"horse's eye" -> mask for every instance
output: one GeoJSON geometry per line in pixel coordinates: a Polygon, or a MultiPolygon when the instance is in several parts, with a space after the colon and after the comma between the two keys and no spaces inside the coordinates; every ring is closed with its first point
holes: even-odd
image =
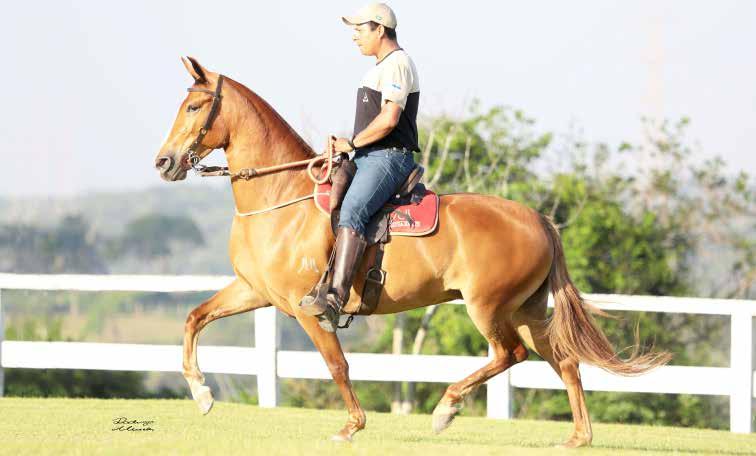
{"type": "Polygon", "coordinates": [[[187,112],[195,112],[199,110],[200,109],[199,106],[195,105],[188,105],[187,110],[187,112]]]}

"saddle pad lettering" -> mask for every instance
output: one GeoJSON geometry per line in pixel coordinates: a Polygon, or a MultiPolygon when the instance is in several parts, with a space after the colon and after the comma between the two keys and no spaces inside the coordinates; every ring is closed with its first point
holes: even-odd
{"type": "MultiPolygon", "coordinates": [[[[434,231],[438,225],[439,202],[439,196],[428,189],[419,204],[393,205],[386,205],[394,209],[389,216],[389,231],[391,235],[400,236],[421,236],[426,235],[434,231]]],[[[314,196],[314,201],[317,208],[324,214],[330,216],[329,200],[331,187],[330,183],[315,185],[314,196]]]]}

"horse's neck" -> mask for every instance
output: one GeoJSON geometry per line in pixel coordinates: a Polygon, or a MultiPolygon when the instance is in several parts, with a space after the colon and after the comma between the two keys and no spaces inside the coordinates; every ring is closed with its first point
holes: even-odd
{"type": "MultiPolygon", "coordinates": [[[[312,150],[264,100],[249,91],[243,98],[240,108],[234,110],[230,127],[230,136],[226,154],[230,170],[234,172],[244,168],[260,168],[303,160],[312,157],[312,150]]],[[[312,182],[308,179],[304,168],[297,168],[254,178],[249,180],[237,179],[232,184],[237,209],[241,212],[260,210],[303,196],[312,191],[312,182]]]]}

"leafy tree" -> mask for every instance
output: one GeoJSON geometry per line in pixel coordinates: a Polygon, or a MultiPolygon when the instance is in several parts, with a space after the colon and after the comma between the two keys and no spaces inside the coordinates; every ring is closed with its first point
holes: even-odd
{"type": "Polygon", "coordinates": [[[134,255],[152,258],[170,255],[174,247],[181,243],[199,245],[204,245],[204,239],[200,230],[190,216],[176,216],[156,214],[148,214],[132,221],[127,224],[120,242],[122,251],[128,252],[134,255]]]}
{"type": "Polygon", "coordinates": [[[107,268],[97,248],[97,239],[87,221],[81,215],[67,215],[61,219],[57,226],[52,228],[45,228],[22,224],[7,224],[0,227],[0,270],[22,273],[106,273],[107,268]]]}

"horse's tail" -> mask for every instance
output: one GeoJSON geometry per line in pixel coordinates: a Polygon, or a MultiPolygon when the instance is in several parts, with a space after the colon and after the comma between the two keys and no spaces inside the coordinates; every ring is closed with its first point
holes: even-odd
{"type": "Polygon", "coordinates": [[[541,215],[543,225],[551,241],[554,251],[554,257],[548,278],[554,301],[554,311],[548,323],[547,332],[552,349],[557,359],[573,359],[591,364],[613,373],[623,375],[638,375],[665,364],[671,359],[671,355],[665,352],[657,352],[639,353],[639,337],[636,331],[633,350],[628,359],[620,359],[614,348],[592,318],[591,314],[610,316],[599,309],[585,302],[571,280],[566,266],[562,244],[558,229],[550,218],[541,215]]]}

